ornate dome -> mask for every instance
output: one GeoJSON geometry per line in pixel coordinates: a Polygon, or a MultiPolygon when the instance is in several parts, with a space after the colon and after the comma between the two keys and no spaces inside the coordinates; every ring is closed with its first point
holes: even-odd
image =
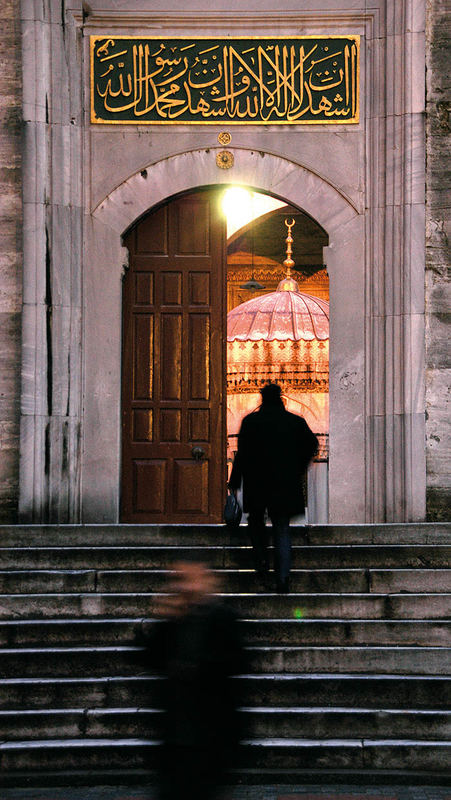
{"type": "MultiPolygon", "coordinates": [[[[329,303],[319,298],[286,288],[287,278],[279,284],[277,291],[251,299],[231,310],[227,316],[227,341],[310,341],[324,341],[329,339],[329,303]]],[[[296,283],[291,278],[289,283],[296,283]]]]}
{"type": "Polygon", "coordinates": [[[260,403],[259,391],[266,383],[277,382],[284,395],[288,410],[303,414],[316,432],[326,434],[328,429],[329,387],[329,302],[299,291],[299,287],[291,272],[292,222],[284,221],[288,229],[287,244],[287,257],[284,262],[287,272],[275,291],[256,297],[233,308],[227,315],[227,386],[229,453],[232,458],[233,447],[243,416],[256,408],[260,403]]]}

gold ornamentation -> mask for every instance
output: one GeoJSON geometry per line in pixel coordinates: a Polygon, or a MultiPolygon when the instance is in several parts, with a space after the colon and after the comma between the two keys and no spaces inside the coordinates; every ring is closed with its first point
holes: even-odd
{"type": "MultiPolygon", "coordinates": [[[[258,281],[263,283],[273,281],[275,284],[287,275],[285,271],[280,265],[277,267],[271,267],[254,268],[254,276],[258,281]]],[[[319,283],[327,285],[328,279],[325,270],[321,268],[321,265],[302,265],[295,268],[300,271],[304,269],[315,269],[318,271],[313,274],[308,276],[302,274],[298,276],[301,283],[319,283]]],[[[227,282],[243,282],[249,279],[251,272],[251,265],[247,266],[229,266],[227,277],[227,282]]]]}
{"type": "Polygon", "coordinates": [[[224,150],[217,153],[216,158],[216,163],[219,168],[224,169],[229,169],[234,166],[234,158],[233,154],[229,151],[224,150]]]}
{"type": "MultiPolygon", "coordinates": [[[[285,275],[285,271],[280,268],[268,269],[254,269],[254,276],[259,282],[263,282],[273,281],[274,287],[285,275]]],[[[249,279],[251,274],[251,268],[249,267],[229,268],[227,274],[227,283],[242,283],[249,279]]]]}
{"type": "Polygon", "coordinates": [[[285,220],[285,224],[288,230],[288,234],[286,240],[285,240],[287,245],[286,258],[283,263],[287,269],[287,273],[286,277],[289,278],[291,277],[291,270],[295,265],[295,264],[292,258],[292,246],[293,238],[291,232],[292,227],[295,225],[295,219],[293,218],[290,223],[286,218],[285,220]]]}
{"type": "Polygon", "coordinates": [[[278,374],[277,370],[272,369],[264,379],[261,375],[253,377],[238,375],[232,372],[227,372],[227,394],[245,394],[258,392],[262,385],[269,381],[276,381],[282,385],[286,384],[290,391],[298,391],[311,394],[325,394],[329,392],[329,384],[328,377],[324,376],[306,377],[294,377],[288,381],[283,373],[278,374]]]}
{"type": "Polygon", "coordinates": [[[295,225],[295,219],[293,218],[290,223],[287,218],[285,220],[285,224],[288,229],[288,235],[285,241],[287,246],[286,254],[286,258],[283,263],[287,270],[286,276],[279,284],[276,291],[282,291],[299,292],[299,287],[297,282],[291,275],[291,269],[296,265],[292,258],[292,248],[293,238],[291,232],[292,227],[295,225]]]}
{"type": "Polygon", "coordinates": [[[316,35],[281,37],[198,37],[131,36],[102,34],[90,36],[91,92],[91,122],[97,124],[208,124],[212,125],[313,124],[346,124],[359,122],[359,77],[360,35],[316,35]]]}
{"type": "Polygon", "coordinates": [[[220,132],[218,136],[218,141],[221,145],[225,146],[230,144],[232,140],[232,137],[230,133],[226,132],[220,132]]]}

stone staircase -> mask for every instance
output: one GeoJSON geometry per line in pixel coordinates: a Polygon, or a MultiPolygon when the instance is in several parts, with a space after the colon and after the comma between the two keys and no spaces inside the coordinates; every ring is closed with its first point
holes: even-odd
{"type": "Polygon", "coordinates": [[[134,637],[143,618],[152,619],[158,593],[164,592],[171,562],[185,553],[196,554],[223,575],[224,599],[238,611],[249,652],[249,673],[239,677],[245,704],[241,711],[247,737],[232,779],[242,782],[298,782],[322,779],[347,782],[363,779],[381,783],[388,781],[451,782],[451,526],[444,524],[293,527],[293,567],[290,596],[260,592],[250,567],[250,552],[243,528],[233,537],[221,526],[0,526],[0,786],[42,785],[143,780],[145,765],[154,759],[157,714],[152,698],[159,679],[143,673],[134,637]]]}

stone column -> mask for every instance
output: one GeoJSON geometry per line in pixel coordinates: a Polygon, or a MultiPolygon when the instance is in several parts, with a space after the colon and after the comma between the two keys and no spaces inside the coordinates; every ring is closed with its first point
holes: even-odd
{"type": "Polygon", "coordinates": [[[72,16],[66,16],[60,3],[46,0],[42,3],[24,0],[22,7],[22,24],[24,143],[24,275],[20,485],[20,519],[25,522],[73,522],[79,520],[79,469],[81,397],[81,273],[82,245],[82,114],[80,37],[74,29],[72,16]]]}
{"type": "Polygon", "coordinates": [[[427,158],[426,275],[426,413],[427,509],[429,520],[449,520],[451,512],[451,470],[450,463],[451,441],[450,402],[451,369],[450,348],[450,314],[451,298],[449,273],[451,226],[451,204],[449,188],[449,155],[451,147],[451,91],[449,81],[450,44],[451,34],[451,8],[448,0],[431,0],[428,4],[427,27],[427,96],[426,136],[427,158]]]}
{"type": "Polygon", "coordinates": [[[365,292],[364,269],[365,260],[364,247],[364,215],[358,215],[331,233],[329,246],[323,249],[324,259],[328,269],[330,284],[330,353],[329,368],[330,398],[329,471],[329,519],[335,523],[364,522],[366,515],[365,437],[366,433],[365,404],[365,292]]]}
{"type": "Polygon", "coordinates": [[[0,7],[2,24],[0,36],[2,52],[2,68],[0,76],[1,113],[0,130],[0,178],[1,182],[0,229],[0,455],[0,523],[16,522],[17,516],[19,477],[19,418],[20,382],[21,279],[22,246],[21,235],[22,220],[21,209],[21,94],[19,5],[18,0],[2,0],[0,7]]]}
{"type": "Polygon", "coordinates": [[[369,521],[422,521],[425,517],[424,384],[424,37],[425,20],[424,4],[407,0],[387,4],[386,38],[371,42],[376,60],[385,75],[386,92],[369,97],[368,142],[380,142],[378,149],[374,147],[367,166],[369,184],[366,238],[371,245],[367,260],[367,335],[368,493],[370,501],[369,521]]]}

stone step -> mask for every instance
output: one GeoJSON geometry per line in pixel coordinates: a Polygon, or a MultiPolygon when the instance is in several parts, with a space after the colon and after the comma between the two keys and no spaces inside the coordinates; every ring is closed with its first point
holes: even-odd
{"type": "MultiPolygon", "coordinates": [[[[451,675],[451,647],[389,647],[385,646],[369,647],[275,647],[268,647],[251,647],[246,649],[246,658],[248,669],[255,673],[277,674],[323,672],[346,673],[373,673],[451,675]]],[[[134,675],[146,669],[145,651],[136,647],[77,647],[4,649],[0,651],[0,674],[5,677],[65,677],[134,675]]]]}
{"type": "MultiPolygon", "coordinates": [[[[248,569],[252,567],[252,553],[249,545],[194,547],[187,546],[159,547],[135,547],[122,545],[114,547],[0,547],[0,570],[52,569],[100,569],[105,570],[116,569],[167,569],[174,561],[186,558],[201,560],[213,568],[248,569]]],[[[349,568],[384,569],[451,569],[451,545],[395,544],[383,544],[363,545],[352,545],[292,546],[292,565],[294,569],[338,569],[349,568]]]]}
{"type": "MultiPolygon", "coordinates": [[[[239,539],[246,539],[248,526],[242,525],[239,530],[231,533],[222,525],[108,525],[87,525],[0,525],[0,543],[2,547],[28,546],[91,545],[130,546],[155,545],[182,546],[188,542],[194,545],[232,544],[239,539]]],[[[308,544],[398,544],[405,543],[442,544],[451,543],[451,523],[392,523],[372,525],[329,525],[291,526],[293,541],[302,541],[308,544]]]]}
{"type": "Polygon", "coordinates": [[[79,707],[91,708],[126,707],[142,705],[144,697],[154,702],[159,690],[160,678],[152,676],[135,675],[126,677],[76,678],[6,678],[0,681],[0,710],[24,709],[38,709],[79,707]]]}
{"type": "Polygon", "coordinates": [[[392,709],[419,708],[427,710],[440,709],[447,710],[451,709],[451,680],[449,676],[425,675],[412,676],[385,674],[319,673],[319,674],[252,675],[239,677],[240,690],[248,705],[265,706],[299,706],[359,707],[392,709]]]}
{"type": "Polygon", "coordinates": [[[255,595],[228,595],[223,597],[236,611],[241,618],[271,618],[271,611],[274,616],[285,618],[290,617],[300,620],[319,618],[348,619],[451,619],[451,594],[361,594],[357,593],[343,594],[295,594],[286,595],[259,594],[255,595]]]}
{"type": "MultiPolygon", "coordinates": [[[[361,594],[357,593],[343,594],[296,594],[282,595],[262,594],[236,594],[218,595],[222,600],[233,607],[241,618],[287,618],[312,619],[320,618],[341,619],[451,619],[451,594],[361,594]]],[[[158,613],[159,604],[164,596],[156,593],[124,594],[71,593],[61,594],[2,595],[0,607],[0,619],[36,619],[66,617],[151,617],[158,613]]]]}
{"type": "Polygon", "coordinates": [[[361,645],[365,646],[398,644],[406,646],[412,645],[449,646],[451,641],[451,620],[443,621],[419,620],[398,620],[394,621],[376,620],[351,620],[303,619],[279,620],[264,619],[260,620],[241,620],[244,640],[249,644],[270,645],[275,642],[280,646],[286,645],[291,646],[306,644],[343,646],[361,645]]]}
{"type": "MultiPolygon", "coordinates": [[[[42,645],[44,642],[47,646],[92,645],[128,645],[136,643],[136,637],[142,625],[139,617],[122,619],[74,619],[16,620],[0,621],[0,647],[26,647],[42,645]]],[[[152,624],[158,622],[151,619],[152,624]]]]}
{"type": "MultiPolygon", "coordinates": [[[[246,705],[263,706],[297,706],[362,707],[376,709],[398,709],[449,710],[451,706],[451,680],[449,676],[423,675],[415,676],[323,673],[319,674],[282,675],[278,674],[248,674],[236,679],[240,687],[239,691],[246,705]]],[[[155,703],[161,681],[158,677],[143,675],[128,676],[84,678],[4,678],[0,683],[0,708],[4,710],[22,709],[71,708],[75,707],[94,708],[132,707],[155,703]]]]}
{"type": "MultiPolygon", "coordinates": [[[[170,570],[105,570],[101,569],[33,570],[10,570],[0,570],[0,594],[13,594],[95,592],[104,593],[165,591],[172,574],[170,570]]],[[[405,592],[414,593],[449,592],[451,587],[451,569],[381,569],[352,568],[348,569],[326,569],[292,570],[290,577],[290,591],[298,593],[320,592],[349,593],[357,592],[394,593],[405,592]]],[[[261,588],[253,570],[219,570],[215,571],[224,592],[245,593],[259,591],[261,588]]],[[[275,577],[271,571],[269,578],[270,583],[275,583],[275,577]]]]}
{"type": "MultiPolygon", "coordinates": [[[[365,769],[384,770],[426,770],[451,773],[451,745],[449,741],[435,740],[351,739],[255,738],[245,740],[242,746],[240,762],[242,767],[288,769],[336,768],[354,770],[365,769]]],[[[104,738],[93,739],[34,740],[0,743],[0,762],[4,772],[31,770],[105,769],[114,764],[115,769],[128,769],[154,765],[157,757],[157,741],[138,738],[113,740],[104,738]]]]}
{"type": "Polygon", "coordinates": [[[428,770],[448,773],[451,777],[451,743],[447,741],[426,741],[414,739],[343,739],[294,739],[245,739],[243,763],[251,763],[254,768],[273,768],[300,769],[320,767],[325,768],[389,770],[428,770]]]}
{"type": "MultiPolygon", "coordinates": [[[[309,738],[346,739],[351,730],[353,738],[411,738],[451,740],[451,711],[423,711],[418,709],[394,710],[334,708],[284,707],[245,707],[240,709],[241,727],[244,736],[261,738],[278,736],[285,738],[302,735],[309,738]]],[[[90,709],[73,708],[32,711],[0,711],[0,728],[3,737],[9,741],[41,739],[84,738],[111,738],[158,737],[161,723],[161,713],[157,708],[130,708],[90,709]]]]}
{"type": "MultiPolygon", "coordinates": [[[[9,741],[44,739],[106,738],[111,739],[142,737],[157,737],[161,720],[161,712],[156,708],[134,708],[86,709],[78,708],[60,709],[0,711],[0,728],[3,737],[9,741]]],[[[436,724],[440,727],[439,719],[436,724]]]]}
{"type": "Polygon", "coordinates": [[[108,677],[134,675],[144,672],[145,667],[143,663],[144,653],[143,649],[137,647],[117,646],[119,647],[37,648],[5,649],[0,650],[0,674],[5,677],[27,678],[34,677],[42,678],[51,677],[108,677]]]}
{"type": "MultiPolygon", "coordinates": [[[[281,646],[309,644],[336,646],[401,644],[406,646],[411,645],[448,646],[451,641],[451,620],[365,620],[296,619],[293,615],[292,619],[245,619],[238,621],[246,644],[270,645],[274,642],[281,646]]],[[[63,618],[42,620],[14,620],[0,621],[0,647],[29,647],[42,645],[51,646],[126,645],[135,644],[141,628],[141,618],[117,619],[104,619],[100,618],[74,619],[63,618]]],[[[147,620],[146,624],[158,624],[156,620],[147,620]]]]}
{"type": "MultiPolygon", "coordinates": [[[[246,537],[247,526],[243,525],[237,530],[230,531],[223,525],[196,525],[186,524],[164,525],[118,524],[88,524],[86,525],[0,525],[0,543],[2,547],[27,546],[47,546],[51,547],[68,546],[147,546],[151,545],[170,546],[190,546],[229,545],[246,537]]],[[[417,533],[422,537],[435,537],[437,533],[430,523],[426,523],[426,529],[417,533]]],[[[306,530],[304,526],[293,526],[293,536],[304,536],[306,530]]],[[[442,535],[447,535],[445,529],[442,535]]]]}
{"type": "Polygon", "coordinates": [[[451,647],[444,648],[424,647],[380,646],[373,647],[252,647],[247,650],[248,668],[254,672],[289,674],[294,673],[314,673],[323,672],[346,673],[351,672],[377,674],[383,673],[419,675],[423,674],[438,675],[451,675],[451,647]]]}
{"type": "Polygon", "coordinates": [[[241,710],[243,717],[243,729],[246,735],[257,738],[266,737],[276,737],[289,738],[301,735],[313,739],[346,739],[352,731],[352,738],[406,738],[451,740],[451,711],[423,711],[418,709],[394,710],[360,708],[298,707],[285,708],[281,707],[246,707],[241,710]]]}

